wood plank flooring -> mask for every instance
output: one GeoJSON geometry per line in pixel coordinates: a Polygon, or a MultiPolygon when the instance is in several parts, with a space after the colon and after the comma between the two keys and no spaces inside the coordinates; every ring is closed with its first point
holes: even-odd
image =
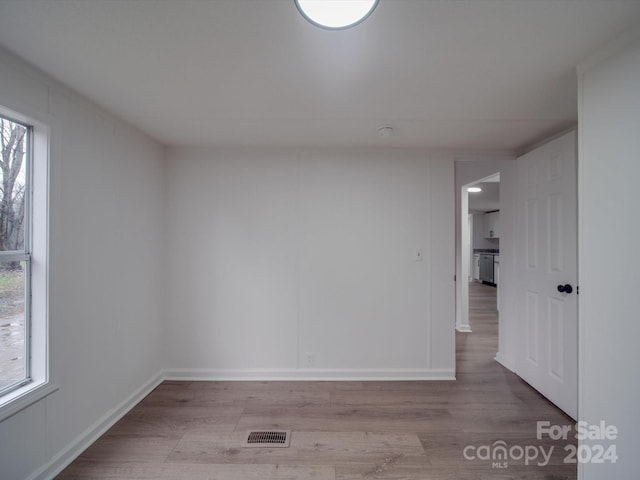
{"type": "Polygon", "coordinates": [[[58,476],[60,480],[84,479],[159,480],[289,480],[298,479],[335,480],[380,479],[395,480],[576,479],[576,466],[564,464],[566,442],[536,440],[536,420],[546,420],[554,424],[572,424],[571,420],[525,383],[493,360],[497,347],[497,317],[494,288],[473,283],[470,287],[470,316],[473,333],[456,333],[457,381],[447,382],[164,382],[58,476]],[[491,460],[466,459],[462,451],[468,446],[489,448],[497,441],[506,442],[507,447],[554,448],[548,464],[540,467],[535,460],[526,466],[524,459],[508,458],[508,468],[494,468],[491,460]],[[247,429],[291,429],[290,448],[241,448],[242,436],[247,429]]]}

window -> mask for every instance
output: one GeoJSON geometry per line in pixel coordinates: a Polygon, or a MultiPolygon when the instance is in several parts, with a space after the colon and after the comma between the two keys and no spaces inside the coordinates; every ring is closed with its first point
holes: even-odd
{"type": "Polygon", "coordinates": [[[30,198],[31,128],[16,121],[0,116],[1,145],[0,156],[0,395],[20,387],[30,382],[30,273],[31,269],[30,240],[30,198]]]}
{"type": "Polygon", "coordinates": [[[57,389],[48,383],[47,350],[48,345],[47,264],[49,129],[44,123],[0,107],[0,421],[57,389]]]}

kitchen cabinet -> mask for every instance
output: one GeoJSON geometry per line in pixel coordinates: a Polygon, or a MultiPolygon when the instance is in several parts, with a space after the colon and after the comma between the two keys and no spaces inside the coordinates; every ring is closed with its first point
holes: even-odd
{"type": "Polygon", "coordinates": [[[485,214],[483,219],[484,223],[484,238],[499,238],[499,218],[500,214],[499,210],[494,212],[489,212],[485,214]]]}

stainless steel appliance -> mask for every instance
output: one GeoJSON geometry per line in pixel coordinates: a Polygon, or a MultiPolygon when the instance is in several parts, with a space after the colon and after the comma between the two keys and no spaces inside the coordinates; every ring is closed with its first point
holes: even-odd
{"type": "Polygon", "coordinates": [[[494,254],[481,253],[480,258],[480,281],[483,283],[495,286],[494,277],[494,254]]]}

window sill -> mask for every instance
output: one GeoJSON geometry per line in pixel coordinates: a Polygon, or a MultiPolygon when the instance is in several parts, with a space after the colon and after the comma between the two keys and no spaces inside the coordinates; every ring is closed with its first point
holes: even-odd
{"type": "Polygon", "coordinates": [[[35,384],[30,384],[26,385],[4,396],[0,400],[0,422],[1,422],[42,399],[58,390],[59,386],[54,384],[46,383],[35,384]]]}

